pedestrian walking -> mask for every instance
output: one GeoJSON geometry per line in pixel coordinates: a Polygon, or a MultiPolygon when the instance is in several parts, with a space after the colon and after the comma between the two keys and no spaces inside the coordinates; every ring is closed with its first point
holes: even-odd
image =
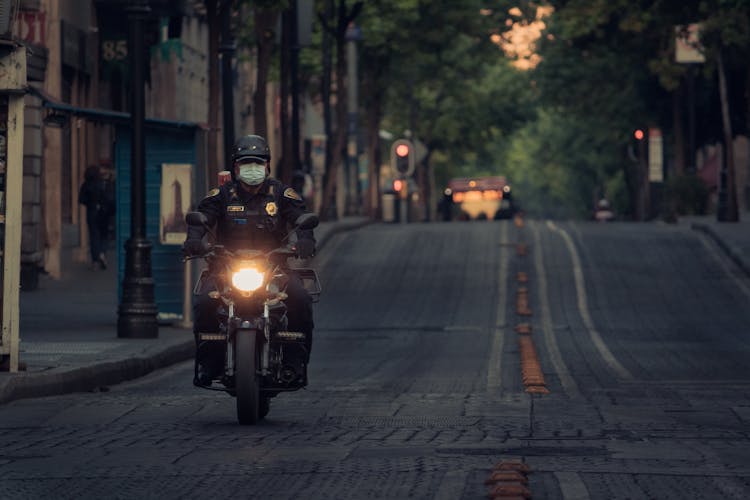
{"type": "Polygon", "coordinates": [[[109,219],[114,211],[114,201],[113,190],[109,188],[107,180],[103,178],[97,166],[90,166],[85,170],[84,180],[79,192],[79,203],[86,206],[86,219],[89,235],[89,246],[92,270],[100,267],[106,270],[107,262],[105,255],[108,232],[109,219]]]}

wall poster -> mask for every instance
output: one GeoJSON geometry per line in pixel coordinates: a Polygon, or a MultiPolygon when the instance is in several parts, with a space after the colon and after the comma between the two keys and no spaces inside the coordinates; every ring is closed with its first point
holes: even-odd
{"type": "Polygon", "coordinates": [[[184,216],[191,205],[192,177],[193,164],[168,164],[164,163],[162,167],[162,176],[160,206],[160,243],[164,245],[182,245],[187,235],[187,227],[184,216]]]}

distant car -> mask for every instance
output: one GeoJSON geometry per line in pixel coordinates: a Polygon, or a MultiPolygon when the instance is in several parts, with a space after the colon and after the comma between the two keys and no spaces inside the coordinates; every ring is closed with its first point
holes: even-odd
{"type": "Polygon", "coordinates": [[[610,204],[608,200],[603,198],[604,199],[599,200],[595,209],[594,214],[594,219],[598,222],[607,222],[611,221],[615,219],[614,213],[611,209],[610,204]]]}
{"type": "Polygon", "coordinates": [[[505,177],[501,176],[485,176],[487,177],[459,178],[450,179],[445,195],[451,197],[452,205],[455,209],[457,214],[456,220],[512,219],[516,211],[511,194],[511,189],[505,177]]]}

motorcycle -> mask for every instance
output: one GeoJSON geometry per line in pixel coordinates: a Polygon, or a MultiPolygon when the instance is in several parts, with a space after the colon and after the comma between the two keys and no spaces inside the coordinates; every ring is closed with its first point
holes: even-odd
{"type": "MultiPolygon", "coordinates": [[[[225,350],[223,372],[219,380],[223,387],[212,384],[198,386],[206,389],[223,391],[235,397],[238,422],[243,425],[254,424],[267,415],[270,409],[270,399],[282,392],[295,391],[307,386],[307,353],[305,332],[287,331],[285,286],[291,273],[297,274],[316,303],[322,290],[315,269],[289,267],[288,259],[296,256],[296,252],[288,246],[277,248],[268,252],[246,249],[231,251],[221,245],[212,245],[203,255],[190,257],[184,260],[203,258],[208,264],[202,272],[193,292],[198,294],[206,280],[212,280],[215,286],[209,297],[220,300],[225,310],[219,333],[200,333],[198,342],[225,342],[225,350]]],[[[287,238],[297,229],[307,230],[316,227],[319,221],[317,215],[309,213],[299,217],[287,238]]],[[[206,216],[199,212],[189,212],[186,217],[187,224],[208,227],[206,216]]],[[[194,368],[197,381],[198,366],[197,357],[194,368]]]]}

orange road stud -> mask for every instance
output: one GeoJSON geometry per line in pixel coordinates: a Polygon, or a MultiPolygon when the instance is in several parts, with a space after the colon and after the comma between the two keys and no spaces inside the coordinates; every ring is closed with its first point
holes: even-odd
{"type": "Polygon", "coordinates": [[[490,498],[514,498],[531,499],[531,492],[524,485],[518,484],[510,484],[506,485],[499,485],[492,489],[488,496],[490,498]]]}
{"type": "Polygon", "coordinates": [[[518,272],[517,275],[517,281],[520,283],[527,283],[528,281],[528,277],[527,273],[523,272],[518,272]]]}
{"type": "Polygon", "coordinates": [[[519,346],[521,362],[521,369],[522,381],[528,393],[541,394],[549,394],[541,368],[538,356],[531,336],[519,336],[519,346]]]}
{"type": "Polygon", "coordinates": [[[526,386],[525,392],[531,394],[550,394],[550,391],[543,385],[528,385],[530,386],[526,386]]]}
{"type": "Polygon", "coordinates": [[[524,222],[523,217],[519,216],[521,215],[516,215],[514,218],[515,227],[522,228],[524,227],[524,222]]]}
{"type": "Polygon", "coordinates": [[[531,493],[528,487],[528,480],[527,476],[531,471],[528,465],[518,460],[504,460],[495,465],[489,477],[485,482],[489,489],[488,494],[488,498],[509,500],[510,499],[518,499],[522,500],[531,498],[531,493]]]}
{"type": "Polygon", "coordinates": [[[531,469],[528,464],[525,463],[518,460],[505,460],[496,464],[493,468],[494,471],[515,471],[519,472],[523,474],[527,474],[531,473],[531,469]]]}
{"type": "Polygon", "coordinates": [[[532,329],[530,324],[526,323],[520,323],[515,327],[515,331],[520,335],[529,335],[532,333],[532,329]]]}
{"type": "Polygon", "coordinates": [[[517,255],[520,256],[526,256],[528,252],[528,249],[527,244],[523,243],[519,243],[516,245],[517,255]]]}
{"type": "Polygon", "coordinates": [[[517,314],[521,316],[531,316],[532,313],[528,305],[528,291],[525,287],[521,287],[518,291],[517,295],[516,310],[517,314]]]}
{"type": "Polygon", "coordinates": [[[496,471],[491,474],[490,478],[486,479],[484,484],[491,485],[501,483],[513,483],[528,484],[528,480],[525,475],[517,471],[510,470],[508,471],[496,471]]]}

